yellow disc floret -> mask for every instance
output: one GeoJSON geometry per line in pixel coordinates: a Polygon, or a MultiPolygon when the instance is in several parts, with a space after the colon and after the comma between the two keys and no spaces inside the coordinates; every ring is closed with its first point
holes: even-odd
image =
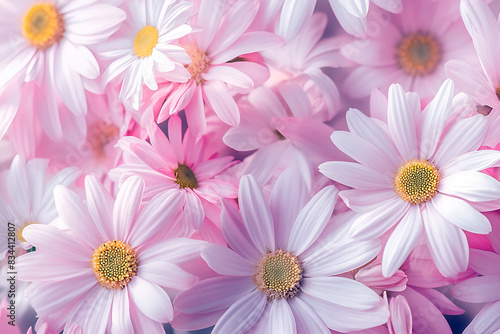
{"type": "Polygon", "coordinates": [[[300,290],[300,286],[302,278],[302,265],[297,256],[279,249],[276,251],[264,254],[261,258],[256,267],[256,273],[254,276],[254,281],[259,289],[267,296],[268,301],[284,298],[287,299],[294,297],[300,290]]]}
{"type": "Polygon", "coordinates": [[[428,34],[422,33],[415,33],[406,36],[401,40],[397,46],[396,53],[396,59],[400,68],[409,75],[416,76],[422,76],[432,73],[438,64],[441,58],[441,50],[439,45],[435,38],[428,34]]]}
{"type": "Polygon", "coordinates": [[[135,54],[139,57],[147,57],[152,55],[154,47],[158,44],[159,34],[157,28],[153,26],[146,26],[139,31],[136,35],[134,41],[134,48],[135,54]]]}
{"type": "Polygon", "coordinates": [[[30,9],[24,18],[23,31],[25,36],[29,41],[33,45],[39,49],[44,50],[50,47],[61,40],[64,34],[65,28],[64,20],[62,16],[55,5],[50,3],[38,3],[30,8],[30,9]]]}
{"type": "Polygon", "coordinates": [[[37,222],[29,221],[28,221],[19,228],[17,232],[17,239],[22,242],[26,242],[26,239],[24,238],[22,234],[25,228],[30,225],[37,224],[37,222]]]}
{"type": "Polygon", "coordinates": [[[123,289],[137,273],[138,263],[136,251],[127,244],[121,241],[114,240],[104,243],[94,250],[90,264],[90,265],[94,272],[97,280],[103,287],[110,289],[123,289]]]}
{"type": "Polygon", "coordinates": [[[437,192],[437,191],[441,177],[439,172],[436,167],[424,159],[413,159],[401,165],[395,174],[393,183],[394,191],[404,200],[412,204],[420,204],[432,198],[437,192]]]}

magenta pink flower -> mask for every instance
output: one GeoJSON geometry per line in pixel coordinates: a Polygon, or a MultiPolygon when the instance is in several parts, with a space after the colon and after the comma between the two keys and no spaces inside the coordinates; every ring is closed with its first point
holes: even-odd
{"type": "Polygon", "coordinates": [[[131,177],[122,185],[115,201],[93,175],[86,177],[86,205],[76,194],[64,187],[58,185],[54,192],[57,211],[67,229],[63,231],[50,225],[31,225],[24,230],[23,235],[37,250],[20,257],[17,264],[20,279],[33,282],[29,288],[28,299],[38,314],[37,331],[45,321],[55,333],[63,329],[68,330],[76,325],[81,327],[84,333],[104,333],[109,330],[113,333],[164,333],[161,323],[172,321],[173,310],[170,298],[163,288],[183,290],[195,283],[198,278],[181,269],[179,265],[198,256],[200,247],[205,242],[186,239],[173,239],[163,231],[177,218],[180,199],[175,192],[163,192],[142,206],[144,182],[140,177],[131,177]],[[162,242],[150,243],[158,235],[164,236],[162,242]]]}
{"type": "Polygon", "coordinates": [[[215,324],[214,333],[326,333],[328,328],[344,331],[364,329],[386,323],[389,314],[383,300],[367,287],[352,279],[336,276],[361,266],[374,257],[379,250],[378,240],[354,242],[345,233],[345,221],[340,220],[328,227],[338,192],[332,185],[323,189],[307,202],[307,187],[301,176],[292,169],[288,169],[278,178],[268,203],[254,178],[250,175],[243,176],[240,183],[239,194],[240,213],[229,203],[225,204],[222,213],[222,226],[224,235],[230,248],[212,244],[205,246],[202,251],[202,256],[209,266],[221,276],[204,280],[179,295],[173,303],[179,312],[173,322],[174,328],[197,329],[215,324]]]}
{"type": "Polygon", "coordinates": [[[219,204],[220,198],[237,198],[237,186],[230,182],[215,177],[233,164],[233,157],[216,157],[216,152],[212,151],[207,144],[207,138],[203,137],[197,141],[188,128],[183,138],[181,120],[176,114],[170,118],[168,125],[169,139],[163,134],[156,124],[150,123],[148,130],[151,145],[146,142],[134,137],[123,137],[118,144],[124,149],[125,154],[131,154],[130,158],[125,157],[125,163],[112,170],[110,174],[113,179],[121,183],[132,175],[138,175],[144,178],[146,186],[145,191],[145,198],[149,199],[155,195],[172,189],[181,200],[179,209],[183,210],[187,223],[186,228],[200,229],[205,216],[204,206],[212,204],[219,204]]]}
{"type": "Polygon", "coordinates": [[[334,161],[320,165],[320,171],[328,177],[355,189],[342,191],[340,195],[349,207],[360,214],[354,222],[350,231],[358,238],[368,239],[380,236],[395,226],[385,248],[382,260],[383,274],[390,277],[401,265],[416,245],[422,233],[426,235],[433,258],[439,270],[444,276],[453,277],[467,269],[469,247],[463,230],[484,235],[491,231],[491,223],[474,206],[474,204],[496,200],[500,197],[500,182],[480,171],[493,165],[500,159],[499,152],[491,150],[477,151],[483,140],[488,123],[486,117],[481,115],[459,120],[445,128],[450,111],[453,94],[453,83],[448,79],[434,98],[421,113],[418,96],[405,93],[400,85],[391,85],[389,92],[389,101],[387,114],[388,124],[382,124],[353,109],[348,111],[347,120],[350,132],[337,131],[332,134],[332,140],[338,148],[359,163],[334,161]]]}

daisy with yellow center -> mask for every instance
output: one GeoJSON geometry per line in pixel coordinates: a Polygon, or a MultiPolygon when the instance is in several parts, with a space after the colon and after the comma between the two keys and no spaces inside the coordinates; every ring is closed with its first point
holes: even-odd
{"type": "Polygon", "coordinates": [[[154,328],[173,319],[173,309],[171,300],[164,288],[180,291],[188,288],[198,281],[197,277],[183,270],[179,265],[188,259],[196,259],[205,242],[180,238],[165,231],[169,224],[177,218],[180,199],[171,192],[158,195],[143,205],[144,181],[138,177],[131,177],[121,185],[115,200],[94,175],[85,178],[86,201],[81,200],[73,191],[59,185],[54,191],[55,205],[60,218],[67,228],[63,231],[51,225],[35,224],[25,227],[23,235],[37,250],[20,257],[16,264],[22,280],[36,282],[35,290],[64,296],[47,305],[45,300],[33,300],[32,305],[40,317],[42,323],[44,318],[65,311],[53,329],[56,333],[77,325],[85,333],[95,333],[95,323],[111,328],[111,332],[133,332],[140,333],[147,332],[146,328],[154,328]],[[44,263],[47,270],[41,271],[34,263],[44,263]],[[160,242],[152,241],[160,232],[164,236],[160,242]],[[186,249],[180,254],[171,251],[179,247],[186,249]]]}
{"type": "MultiPolygon", "coordinates": [[[[201,324],[214,325],[213,333],[245,333],[251,330],[256,333],[270,332],[275,333],[295,333],[298,328],[307,329],[308,333],[328,332],[332,330],[346,332],[359,330],[385,323],[389,313],[383,300],[373,291],[359,282],[345,277],[337,276],[360,267],[372,260],[380,250],[379,240],[355,242],[343,233],[328,233],[326,228],[331,219],[338,192],[334,186],[325,187],[307,202],[300,193],[308,187],[299,169],[289,168],[278,177],[268,203],[257,181],[250,175],[245,175],[241,178],[238,197],[240,210],[231,202],[224,202],[221,217],[221,221],[228,247],[210,243],[202,248],[201,255],[211,269],[221,276],[204,280],[176,297],[175,306],[180,313],[173,325],[180,329],[196,329],[188,319],[196,318],[201,324]],[[362,324],[356,321],[348,321],[360,316],[368,321],[362,324]]],[[[338,227],[345,223],[345,219],[337,217],[338,227]]]]}
{"type": "Polygon", "coordinates": [[[144,84],[151,90],[158,90],[157,74],[161,73],[162,79],[167,79],[175,82],[188,80],[190,75],[183,65],[190,63],[190,58],[184,49],[178,46],[178,39],[191,32],[191,27],[186,24],[191,14],[192,3],[188,1],[175,0],[160,3],[153,0],[148,0],[141,2],[127,2],[130,12],[142,14],[130,16],[129,23],[131,28],[125,38],[117,39],[110,49],[100,53],[103,57],[113,61],[103,74],[105,85],[115,78],[124,74],[120,92],[120,99],[131,104],[134,109],[138,110],[140,106],[144,84]]]}
{"type": "Polygon", "coordinates": [[[340,195],[351,209],[360,213],[354,219],[350,230],[355,238],[366,239],[379,237],[395,226],[388,239],[382,258],[382,269],[385,276],[389,277],[396,272],[416,245],[424,232],[428,241],[433,260],[442,275],[452,277],[466,270],[468,262],[468,244],[463,230],[485,235],[492,230],[489,220],[475,208],[476,203],[500,200],[500,182],[480,171],[491,166],[500,160],[500,151],[478,150],[484,138],[488,124],[485,116],[479,114],[473,117],[457,120],[445,130],[451,111],[454,88],[452,81],[446,80],[435,97],[421,112],[419,105],[415,105],[412,95],[407,95],[400,85],[391,85],[388,98],[387,123],[388,132],[380,125],[353,108],[346,114],[350,132],[337,131],[332,134],[332,143],[358,163],[344,162],[328,162],[320,165],[320,171],[328,177],[355,189],[342,191],[340,195]]]}

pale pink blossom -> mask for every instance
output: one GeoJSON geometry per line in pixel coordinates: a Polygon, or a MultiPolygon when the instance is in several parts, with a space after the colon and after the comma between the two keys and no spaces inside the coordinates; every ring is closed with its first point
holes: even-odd
{"type": "Polygon", "coordinates": [[[201,281],[190,289],[180,294],[174,301],[175,308],[179,311],[173,323],[174,328],[195,329],[215,325],[212,333],[325,333],[332,329],[344,331],[364,329],[385,323],[389,315],[384,301],[372,291],[359,282],[339,275],[359,267],[371,260],[378,251],[380,245],[378,240],[355,242],[347,236],[345,220],[340,219],[329,225],[338,192],[334,186],[325,187],[310,199],[305,190],[307,186],[298,171],[291,168],[284,171],[278,179],[268,203],[256,181],[250,174],[242,177],[239,189],[240,213],[232,203],[225,203],[222,213],[222,228],[229,248],[217,245],[206,245],[202,250],[202,256],[209,266],[221,276],[201,281]],[[280,289],[282,283],[287,288],[280,289]]]}
{"type": "Polygon", "coordinates": [[[405,90],[417,92],[421,99],[428,101],[433,97],[446,77],[444,65],[448,60],[459,59],[473,63],[477,59],[470,38],[466,33],[466,29],[459,15],[458,1],[448,0],[430,2],[426,0],[416,0],[414,1],[404,1],[404,9],[400,14],[387,16],[382,14],[379,10],[372,13],[379,19],[376,24],[377,28],[365,38],[354,41],[344,46],[341,50],[346,58],[358,64],[345,80],[343,87],[344,92],[350,97],[359,98],[368,96],[373,88],[380,88],[385,94],[392,83],[399,83],[405,90]]]}
{"type": "Polygon", "coordinates": [[[148,199],[157,194],[173,190],[181,200],[179,205],[184,214],[186,231],[193,229],[200,229],[205,218],[205,210],[207,206],[220,205],[220,198],[237,198],[237,185],[216,177],[234,163],[232,156],[217,157],[217,153],[212,150],[207,144],[208,138],[202,137],[197,140],[188,128],[183,137],[181,120],[177,115],[173,115],[168,121],[168,139],[155,123],[149,123],[148,130],[151,145],[135,137],[124,137],[119,142],[120,147],[125,151],[124,163],[114,169],[110,173],[111,179],[122,184],[129,176],[138,175],[144,178],[146,186],[145,191],[145,198],[148,199]]]}
{"type": "Polygon", "coordinates": [[[39,319],[35,328],[39,330],[46,322],[56,334],[63,329],[69,332],[78,325],[84,333],[165,333],[161,323],[172,321],[173,311],[170,297],[164,289],[183,290],[196,283],[197,278],[179,267],[183,262],[199,257],[199,249],[205,242],[180,238],[171,238],[166,230],[179,213],[177,209],[180,199],[174,192],[166,192],[158,195],[143,206],[144,181],[138,177],[131,177],[121,187],[114,200],[94,176],[87,176],[85,181],[86,201],[82,200],[73,192],[62,186],[55,187],[54,194],[57,211],[67,229],[63,230],[47,225],[32,225],[24,230],[23,235],[37,250],[17,258],[17,266],[20,279],[33,282],[26,293],[30,302],[38,314],[39,319]],[[159,236],[163,235],[162,242],[151,242],[159,236]],[[45,270],[39,269],[41,264],[45,270]]]}
{"type": "Polygon", "coordinates": [[[499,162],[500,153],[492,150],[478,150],[483,140],[488,120],[482,115],[459,120],[444,128],[450,112],[453,95],[453,83],[447,80],[434,98],[422,112],[418,96],[405,93],[400,85],[390,85],[387,116],[388,124],[381,123],[367,117],[357,110],[352,109],[347,112],[347,121],[350,132],[337,131],[332,134],[334,144],[358,163],[332,161],[320,165],[320,171],[328,177],[355,189],[341,191],[340,195],[351,209],[359,213],[359,217],[353,222],[351,231],[356,238],[367,239],[378,237],[394,227],[385,247],[382,262],[384,276],[391,276],[401,265],[418,242],[424,232],[434,261],[441,274],[447,277],[454,277],[467,269],[469,249],[463,230],[484,235],[491,231],[491,225],[487,218],[473,206],[478,203],[497,200],[500,194],[500,183],[492,177],[479,172],[499,162]]]}
{"type": "MultiPolygon", "coordinates": [[[[119,28],[119,24],[127,17],[124,11],[112,5],[94,0],[78,3],[61,0],[42,2],[35,0],[25,0],[12,4],[4,1],[0,3],[0,9],[2,13],[0,44],[0,88],[9,83],[15,83],[16,94],[22,93],[22,99],[35,99],[37,103],[37,113],[43,115],[41,124],[48,136],[55,140],[61,140],[64,132],[60,118],[85,115],[87,109],[85,90],[94,89],[96,85],[91,82],[98,77],[100,72],[98,63],[91,50],[93,46],[104,41],[119,28]],[[19,91],[23,82],[35,81],[37,85],[34,96],[19,91]],[[71,112],[67,115],[57,108],[60,99],[71,112]]],[[[7,119],[11,120],[14,112],[10,111],[7,119]]],[[[1,135],[5,130],[4,123],[0,131],[1,135]]]]}

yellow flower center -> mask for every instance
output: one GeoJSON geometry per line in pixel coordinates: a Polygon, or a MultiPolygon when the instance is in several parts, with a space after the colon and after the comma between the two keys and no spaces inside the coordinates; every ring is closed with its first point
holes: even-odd
{"type": "Polygon", "coordinates": [[[105,149],[108,144],[118,137],[119,133],[119,129],[116,125],[101,120],[91,125],[87,134],[87,140],[91,147],[94,154],[97,159],[104,159],[106,156],[105,149]]]}
{"type": "Polygon", "coordinates": [[[174,174],[176,178],[176,183],[180,185],[178,186],[181,188],[189,188],[194,189],[198,187],[198,182],[196,177],[194,173],[191,169],[191,168],[184,164],[178,163],[178,167],[174,170],[174,174]]]}
{"type": "Polygon", "coordinates": [[[153,26],[146,26],[139,31],[136,36],[134,40],[134,48],[135,54],[139,57],[146,57],[150,56],[153,52],[154,47],[158,44],[159,34],[157,28],[153,26]]]}
{"type": "Polygon", "coordinates": [[[17,234],[17,239],[21,242],[26,242],[26,240],[23,236],[22,234],[25,228],[30,225],[35,224],[37,224],[37,222],[28,221],[18,229],[17,234]]]}
{"type": "Polygon", "coordinates": [[[46,50],[54,44],[59,42],[63,37],[65,29],[65,24],[62,16],[55,5],[50,3],[38,3],[30,8],[30,9],[24,18],[23,30],[25,36],[31,44],[42,50],[46,50]]]}
{"type": "Polygon", "coordinates": [[[127,244],[121,241],[114,240],[104,243],[95,249],[90,262],[90,265],[94,272],[97,280],[103,287],[110,289],[123,289],[137,273],[138,263],[136,252],[127,244]]]}
{"type": "Polygon", "coordinates": [[[441,176],[436,167],[424,159],[413,159],[401,165],[395,174],[393,183],[394,191],[404,200],[412,204],[420,204],[432,198],[437,192],[441,176]]]}
{"type": "Polygon", "coordinates": [[[434,71],[441,58],[441,50],[439,45],[435,39],[428,34],[422,33],[414,33],[403,38],[399,43],[396,50],[396,57],[399,67],[408,74],[414,76],[421,76],[429,74],[434,71]]]}
{"type": "Polygon", "coordinates": [[[268,301],[272,301],[283,298],[288,299],[294,297],[300,290],[300,286],[302,278],[302,265],[297,256],[279,249],[271,253],[267,253],[262,256],[256,267],[256,273],[254,276],[254,281],[257,286],[267,297],[268,301]]]}
{"type": "Polygon", "coordinates": [[[187,69],[191,75],[191,78],[196,81],[198,85],[203,84],[204,80],[201,75],[201,74],[206,72],[208,70],[210,63],[210,59],[205,52],[201,51],[196,48],[186,48],[186,51],[190,57],[192,61],[187,67],[187,69]]]}
{"type": "Polygon", "coordinates": [[[498,86],[495,91],[496,95],[499,101],[500,99],[500,86],[498,86]]]}

